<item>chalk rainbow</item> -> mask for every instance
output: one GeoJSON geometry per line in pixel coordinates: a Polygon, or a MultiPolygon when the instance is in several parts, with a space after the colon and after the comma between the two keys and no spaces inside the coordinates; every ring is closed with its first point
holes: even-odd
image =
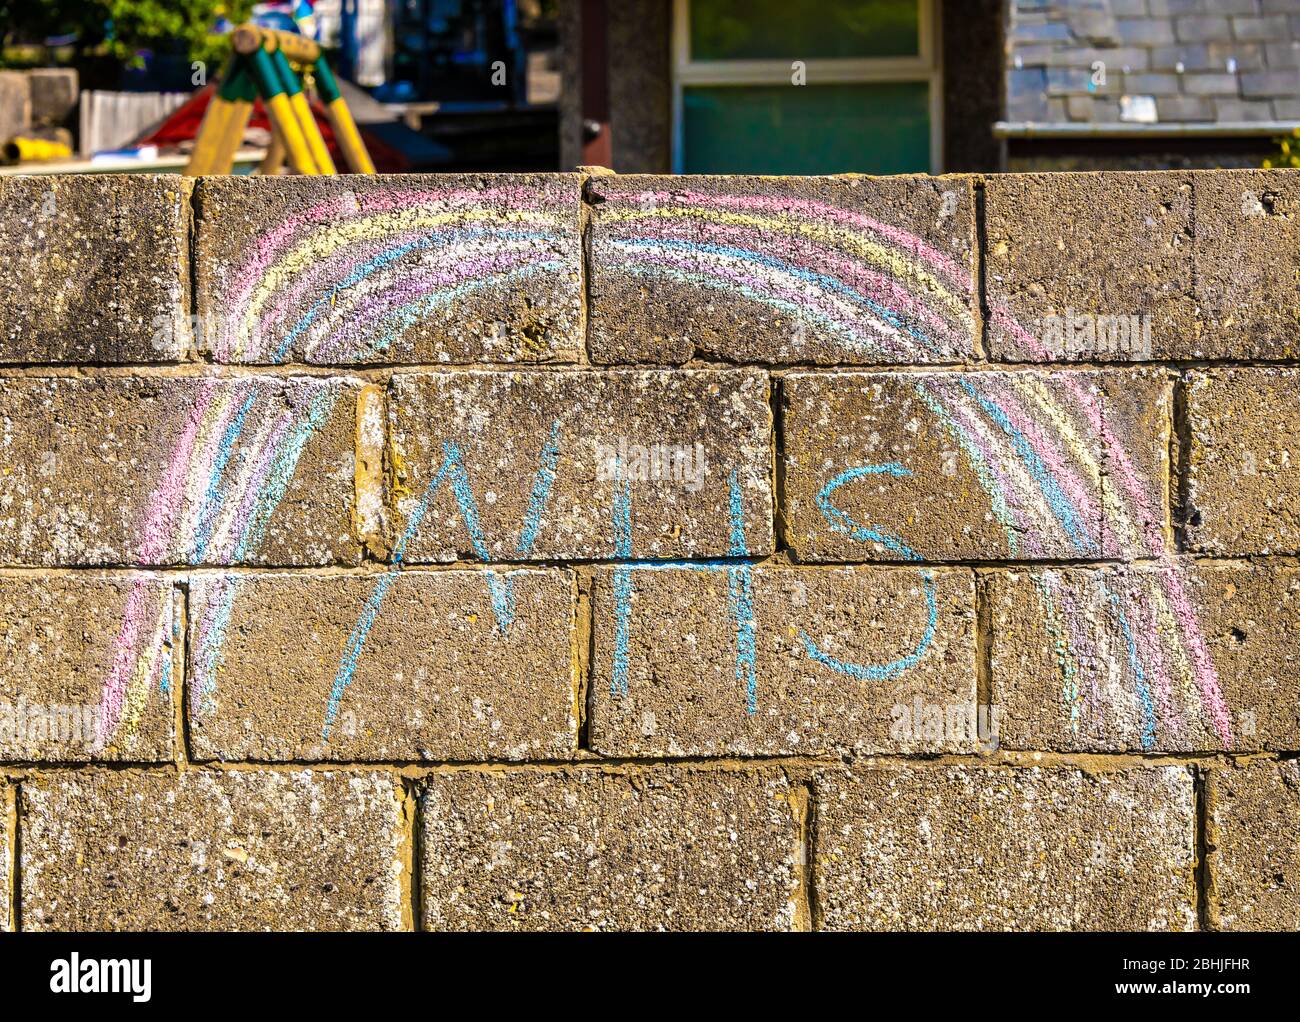
{"type": "Polygon", "coordinates": [[[561,185],[534,188],[511,186],[441,190],[368,189],[341,193],[293,214],[257,240],[231,270],[224,294],[224,326],[214,339],[214,354],[222,361],[281,363],[297,356],[301,361],[346,363],[380,359],[408,330],[465,297],[486,289],[510,289],[537,275],[574,272],[574,266],[561,257],[573,229],[556,211],[572,206],[572,193],[561,185]]]}
{"type": "Polygon", "coordinates": [[[600,262],[624,274],[669,281],[753,300],[792,318],[790,322],[815,327],[855,351],[875,353],[883,362],[921,350],[933,355],[956,355],[972,328],[970,271],[921,239],[863,214],[806,199],[760,195],[730,195],[675,190],[609,194],[600,215],[600,262]]]}
{"type": "MultiPolygon", "coordinates": [[[[1161,723],[1177,732],[1183,727],[1169,695],[1175,686],[1196,691],[1198,700],[1183,707],[1199,714],[1227,748],[1233,743],[1230,717],[1178,563],[1167,548],[1149,499],[1128,453],[1105,419],[1099,396],[1074,374],[1058,374],[1062,386],[1050,390],[1032,374],[943,373],[917,377],[916,394],[956,443],[990,500],[1013,556],[1038,559],[1059,548],[1080,559],[1103,556],[1108,538],[1156,563],[1158,570],[1129,576],[1136,591],[1125,601],[1106,589],[1105,601],[1126,641],[1129,678],[1144,717],[1142,745],[1153,748],[1161,723]],[[1103,469],[1113,482],[1114,499],[1101,499],[1103,469]]],[[[945,361],[935,355],[957,350],[972,328],[970,269],[916,236],[858,212],[810,199],[706,192],[689,189],[608,192],[601,213],[601,259],[616,272],[740,296],[824,331],[864,360],[945,361]]],[[[1046,629],[1061,657],[1064,701],[1073,724],[1090,709],[1090,695],[1078,682],[1096,649],[1093,637],[1059,592],[1052,597],[1050,576],[1041,591],[1046,629]]],[[[994,309],[993,323],[1016,337],[1032,354],[1047,359],[1045,347],[1004,309],[994,309]]],[[[821,508],[833,528],[841,526],[832,502],[821,508]]],[[[880,533],[863,540],[883,543],[880,533]]]]}
{"type": "MultiPolygon", "coordinates": [[[[1092,580],[1125,642],[1124,669],[1143,720],[1141,743],[1151,749],[1162,726],[1178,734],[1194,715],[1229,748],[1233,741],[1230,717],[1177,560],[1169,552],[1138,471],[1104,416],[1100,397],[1079,374],[1058,373],[1051,388],[1031,373],[950,373],[916,375],[916,396],[950,435],[986,493],[1013,557],[1099,558],[1112,542],[1155,566],[1117,582],[1099,574],[1092,580]]],[[[548,209],[563,207],[562,197],[535,188],[499,187],[453,191],[372,191],[340,194],[286,220],[258,240],[235,270],[229,301],[240,327],[215,352],[221,359],[281,361],[300,346],[308,358],[343,361],[380,357],[406,329],[480,288],[513,286],[531,274],[569,271],[556,260],[565,228],[548,209]]],[[[810,199],[695,191],[691,188],[607,194],[601,214],[601,264],[631,276],[752,300],[831,337],[867,361],[952,361],[973,330],[971,270],[923,239],[858,212],[810,199]]],[[[142,564],[153,563],[168,546],[183,544],[194,562],[233,563],[257,547],[313,418],[259,415],[247,392],[207,387],[196,404],[143,527],[142,564]],[[250,427],[257,436],[231,450],[250,427]]],[[[757,707],[751,574],[733,479],[728,561],[638,563],[631,542],[632,489],[626,480],[614,480],[614,694],[627,690],[627,617],[636,571],[678,568],[726,572],[736,641],[736,677],[749,713],[757,707]]],[[[1102,708],[1089,678],[1098,647],[1079,600],[1049,567],[1035,573],[1046,635],[1060,664],[1062,709],[1073,726],[1102,708]]],[[[381,576],[345,646],[326,704],[322,737],[326,739],[365,642],[434,488],[451,487],[476,556],[488,560],[459,446],[448,440],[443,459],[394,553],[394,570],[381,576]]],[[[143,597],[132,596],[104,696],[105,737],[130,722],[131,692],[157,681],[157,635],[143,597]]],[[[828,479],[819,504],[831,527],[920,562],[904,541],[876,525],[853,522],[833,502],[834,489],[869,471],[905,476],[907,466],[845,466],[828,479]]],[[[236,583],[232,577],[199,624],[196,702],[212,691],[236,583]]],[[[541,455],[518,552],[532,549],[561,452],[555,431],[541,455]]],[[[828,670],[868,683],[894,678],[925,654],[925,639],[909,656],[878,666],[841,664],[804,635],[805,653],[828,670]]],[[[510,580],[485,570],[499,630],[510,627],[510,580]]],[[[1042,345],[1005,310],[995,308],[992,321],[1039,356],[1042,345]]],[[[924,576],[933,633],[933,583],[924,576]]]]}
{"type": "MultiPolygon", "coordinates": [[[[142,568],[173,563],[226,565],[239,563],[261,546],[273,513],[285,495],[305,446],[330,413],[341,389],[334,385],[303,380],[234,379],[222,381],[207,378],[197,386],[166,469],[146,508],[137,563],[142,568]]],[[[170,683],[170,644],[166,641],[173,622],[170,597],[159,607],[153,603],[150,582],[142,577],[131,589],[101,698],[96,749],[130,740],[152,687],[166,688],[170,683]]],[[[222,599],[211,605],[197,632],[199,649],[217,649],[237,588],[232,578],[222,599]]],[[[191,693],[197,704],[213,685],[220,657],[207,660],[201,654],[191,693]]]]}

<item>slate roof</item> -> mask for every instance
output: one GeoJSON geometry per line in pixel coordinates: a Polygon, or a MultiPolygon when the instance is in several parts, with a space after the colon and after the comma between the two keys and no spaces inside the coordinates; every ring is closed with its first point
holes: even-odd
{"type": "Polygon", "coordinates": [[[1159,123],[1300,122],[1300,0],[1008,0],[1006,121],[1057,124],[1110,123],[1153,114],[1159,123]],[[1097,74],[1093,62],[1104,63],[1104,75],[1097,74]]]}

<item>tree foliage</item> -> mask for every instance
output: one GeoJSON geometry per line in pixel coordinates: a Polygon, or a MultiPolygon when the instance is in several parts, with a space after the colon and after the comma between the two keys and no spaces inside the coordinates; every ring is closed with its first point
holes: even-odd
{"type": "Polygon", "coordinates": [[[218,61],[228,49],[222,37],[211,34],[212,26],[223,16],[236,23],[248,17],[255,0],[0,0],[0,34],[5,45],[40,43],[49,37],[75,37],[72,44],[79,53],[98,51],[128,63],[137,62],[140,50],[185,55],[191,60],[218,61]]]}
{"type": "Polygon", "coordinates": [[[1290,137],[1284,137],[1276,141],[1279,148],[1276,155],[1264,161],[1264,168],[1300,168],[1300,129],[1296,129],[1290,137]]]}

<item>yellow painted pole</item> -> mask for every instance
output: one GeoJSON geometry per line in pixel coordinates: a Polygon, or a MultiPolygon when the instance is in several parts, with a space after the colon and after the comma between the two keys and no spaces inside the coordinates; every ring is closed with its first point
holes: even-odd
{"type": "Polygon", "coordinates": [[[320,173],[328,175],[337,174],[337,170],[311,110],[310,105],[305,95],[301,92],[290,95],[290,101],[314,161],[320,173]]]}
{"type": "Polygon", "coordinates": [[[226,123],[234,113],[234,105],[223,100],[218,94],[213,94],[195,139],[194,148],[184,173],[188,176],[198,176],[210,173],[220,153],[221,138],[225,130],[226,123]]]}
{"type": "Polygon", "coordinates": [[[189,176],[217,173],[229,173],[230,167],[226,165],[224,157],[227,150],[228,136],[238,129],[241,135],[247,117],[240,104],[248,104],[249,110],[256,93],[242,59],[237,56],[229,61],[224,69],[220,84],[213,94],[195,139],[195,146],[185,172],[189,176]],[[231,122],[239,118],[244,114],[237,127],[231,122]]]}
{"type": "Polygon", "coordinates": [[[271,57],[262,49],[258,49],[247,57],[251,72],[269,117],[286,149],[290,166],[297,172],[307,175],[314,175],[319,173],[307,142],[303,136],[295,113],[285,92],[271,57]]]}
{"type": "Polygon", "coordinates": [[[221,138],[219,155],[208,172],[214,174],[228,174],[232,171],[236,156],[242,144],[245,131],[253,109],[253,103],[241,100],[233,103],[221,138]]]}
{"type": "Polygon", "coordinates": [[[277,130],[285,145],[290,166],[296,171],[305,175],[316,175],[320,173],[316,165],[306,140],[302,135],[297,118],[287,97],[282,93],[264,99],[269,116],[276,125],[277,130]]]}
{"type": "Polygon", "coordinates": [[[253,110],[253,103],[257,95],[255,86],[245,67],[242,58],[236,57],[227,76],[223,81],[218,95],[230,105],[219,141],[218,150],[206,172],[213,174],[229,174],[233,168],[235,159],[243,140],[244,133],[253,110]]]}
{"type": "Polygon", "coordinates": [[[271,144],[257,169],[257,174],[274,175],[278,174],[285,161],[286,150],[278,132],[273,129],[271,144]]]}
{"type": "Polygon", "coordinates": [[[327,105],[327,113],[337,141],[351,170],[355,173],[364,174],[376,174],[376,169],[344,99],[340,97],[327,105]]]}
{"type": "Polygon", "coordinates": [[[312,158],[320,173],[333,176],[337,171],[318,127],[306,96],[298,79],[283,52],[278,49],[271,53],[271,57],[298,121],[303,136],[311,152],[312,158]]]}
{"type": "Polygon", "coordinates": [[[375,167],[335,78],[323,55],[314,63],[315,81],[318,93],[326,106],[327,114],[334,132],[337,143],[349,167],[354,173],[369,174],[377,173],[375,167]]]}

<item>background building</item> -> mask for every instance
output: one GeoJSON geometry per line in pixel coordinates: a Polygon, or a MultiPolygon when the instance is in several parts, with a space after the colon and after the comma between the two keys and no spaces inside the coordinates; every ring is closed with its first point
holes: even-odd
{"type": "Polygon", "coordinates": [[[146,22],[87,15],[129,9],[136,0],[50,0],[45,5],[0,5],[0,145],[24,134],[54,133],[82,156],[131,147],[165,114],[186,103],[209,69],[214,77],[225,62],[231,23],[250,16],[314,36],[328,48],[368,125],[401,124],[389,132],[403,169],[429,171],[543,171],[598,163],[625,172],[817,174],[1258,166],[1280,154],[1279,139],[1300,130],[1300,0],[265,0],[176,0],[192,16],[183,34],[159,12],[146,22]]]}
{"type": "Polygon", "coordinates": [[[1188,166],[1257,165],[1275,146],[1274,138],[1300,126],[1300,0],[623,0],[576,0],[561,7],[560,26],[566,73],[561,113],[561,165],[603,161],[622,171],[811,173],[815,172],[986,171],[1021,167],[1188,166]]]}
{"type": "Polygon", "coordinates": [[[1300,0],[1014,0],[1008,11],[1006,116],[997,133],[1007,140],[1009,168],[1084,169],[1116,166],[1157,167],[1256,166],[1274,146],[1273,138],[1293,130],[1300,121],[1300,0]]]}

